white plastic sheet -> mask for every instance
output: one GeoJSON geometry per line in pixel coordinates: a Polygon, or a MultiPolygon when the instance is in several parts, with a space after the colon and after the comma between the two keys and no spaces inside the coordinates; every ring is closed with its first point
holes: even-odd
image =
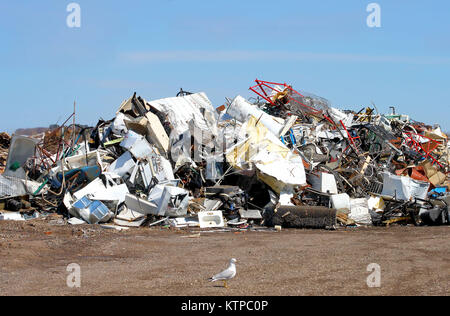
{"type": "Polygon", "coordinates": [[[252,162],[257,169],[259,179],[269,185],[275,192],[279,193],[297,185],[301,186],[306,185],[306,176],[302,158],[298,155],[294,153],[283,144],[278,137],[273,134],[262,124],[257,124],[257,118],[251,116],[247,123],[243,125],[241,133],[246,136],[238,144],[228,149],[226,154],[227,160],[231,165],[237,168],[246,170],[252,162]]]}
{"type": "Polygon", "coordinates": [[[130,151],[136,159],[144,159],[150,156],[154,151],[153,147],[149,144],[145,137],[136,133],[132,131],[129,131],[120,145],[124,148],[130,151]]]}
{"type": "Polygon", "coordinates": [[[133,169],[135,168],[136,164],[132,158],[132,157],[131,153],[127,151],[109,166],[108,171],[109,172],[115,173],[120,176],[123,177],[127,174],[131,174],[133,169]]]}
{"type": "Polygon", "coordinates": [[[390,196],[395,197],[399,200],[403,200],[406,201],[415,198],[426,199],[430,185],[429,183],[415,180],[411,178],[403,176],[398,176],[384,172],[383,176],[384,178],[382,195],[390,196]]]}
{"type": "Polygon", "coordinates": [[[111,127],[113,134],[122,136],[128,133],[128,130],[125,123],[126,115],[120,112],[118,113],[117,113],[116,117],[111,127]]]}
{"type": "Polygon", "coordinates": [[[349,216],[350,219],[354,220],[357,224],[364,225],[371,225],[372,221],[371,216],[369,211],[368,200],[364,198],[360,199],[352,199],[350,202],[351,210],[349,216]]]}
{"type": "Polygon", "coordinates": [[[112,179],[109,179],[106,186],[100,178],[97,178],[90,183],[82,189],[74,193],[74,198],[78,200],[87,195],[91,200],[110,201],[118,201],[118,204],[124,203],[126,195],[130,192],[125,184],[118,185],[112,182],[112,179]]]}
{"type": "Polygon", "coordinates": [[[330,108],[328,113],[333,119],[336,123],[340,123],[342,121],[343,124],[347,127],[348,127],[352,126],[354,115],[352,114],[346,114],[340,110],[335,108],[330,108]]]}
{"type": "Polygon", "coordinates": [[[264,112],[255,106],[250,103],[241,96],[237,96],[233,101],[226,113],[240,122],[244,123],[252,116],[256,117],[259,121],[262,124],[272,133],[278,137],[285,126],[274,117],[264,112]]]}
{"type": "Polygon", "coordinates": [[[331,196],[331,201],[333,208],[342,213],[346,213],[346,214],[350,212],[351,205],[350,202],[350,197],[348,194],[344,193],[343,194],[339,194],[331,196]]]}
{"type": "Polygon", "coordinates": [[[176,97],[157,100],[147,102],[157,110],[163,113],[167,114],[169,120],[174,130],[178,135],[182,134],[189,129],[189,122],[193,119],[195,126],[201,130],[211,132],[215,134],[217,115],[213,106],[204,92],[180,97],[176,97]]]}

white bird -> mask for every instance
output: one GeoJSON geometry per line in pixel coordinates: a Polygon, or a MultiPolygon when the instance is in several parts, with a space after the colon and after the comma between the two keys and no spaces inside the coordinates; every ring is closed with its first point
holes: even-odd
{"type": "Polygon", "coordinates": [[[228,289],[227,282],[229,280],[230,280],[235,277],[236,273],[236,265],[235,265],[237,261],[235,258],[232,258],[229,263],[229,265],[227,269],[215,275],[211,278],[209,280],[210,282],[223,281],[224,281],[224,287],[228,289]]]}

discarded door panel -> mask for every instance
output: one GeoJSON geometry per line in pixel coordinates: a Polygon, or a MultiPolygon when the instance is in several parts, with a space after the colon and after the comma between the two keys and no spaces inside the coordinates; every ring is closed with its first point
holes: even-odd
{"type": "Polygon", "coordinates": [[[125,200],[125,205],[131,210],[146,215],[158,215],[158,205],[155,204],[130,194],[127,194],[125,200]]]}
{"type": "Polygon", "coordinates": [[[157,146],[160,150],[163,155],[169,152],[169,148],[170,142],[169,138],[166,132],[159,119],[155,114],[149,112],[145,115],[148,121],[147,128],[147,133],[149,140],[157,146]]]}

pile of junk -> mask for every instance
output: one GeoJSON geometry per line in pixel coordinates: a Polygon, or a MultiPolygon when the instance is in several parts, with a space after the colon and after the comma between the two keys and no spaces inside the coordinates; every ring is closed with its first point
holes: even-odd
{"type": "Polygon", "coordinates": [[[448,225],[450,221],[449,166],[449,150],[448,137],[437,125],[431,126],[412,120],[409,116],[396,114],[394,107],[390,114],[380,114],[374,105],[358,112],[333,108],[326,99],[304,92],[294,90],[290,85],[257,80],[250,89],[255,96],[248,99],[238,96],[215,109],[205,93],[192,93],[181,90],[175,97],[149,101],[135,94],[120,105],[114,118],[108,121],[100,120],[95,127],[77,125],[74,112],[63,124],[34,137],[0,134],[0,147],[8,153],[0,162],[3,172],[0,176],[0,220],[29,220],[57,214],[68,224],[97,224],[121,230],[133,227],[195,227],[228,230],[278,230],[282,228],[308,228],[335,229],[339,227],[368,225],[387,226],[396,223],[402,225],[448,225]]]}
{"type": "Polygon", "coordinates": [[[10,137],[7,133],[0,133],[0,174],[4,172],[6,166],[6,162],[8,154],[8,149],[10,145],[11,138],[10,137]]]}

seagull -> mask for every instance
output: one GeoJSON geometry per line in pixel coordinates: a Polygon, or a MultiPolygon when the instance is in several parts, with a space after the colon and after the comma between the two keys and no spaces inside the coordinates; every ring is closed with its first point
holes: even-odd
{"type": "Polygon", "coordinates": [[[232,258],[229,263],[229,265],[227,269],[223,271],[209,279],[210,282],[223,281],[224,281],[224,287],[228,289],[227,282],[229,280],[230,280],[235,277],[236,273],[236,265],[235,265],[237,261],[235,258],[232,258]]]}

